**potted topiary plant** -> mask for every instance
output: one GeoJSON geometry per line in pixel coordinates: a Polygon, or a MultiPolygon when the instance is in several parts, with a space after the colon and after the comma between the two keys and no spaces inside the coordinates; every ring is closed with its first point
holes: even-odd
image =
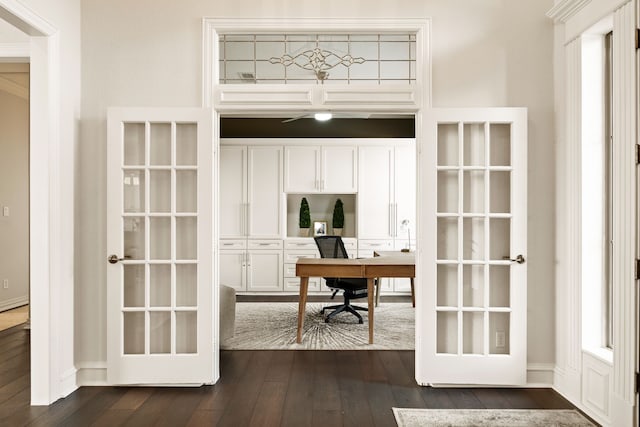
{"type": "Polygon", "coordinates": [[[308,237],[311,224],[309,205],[306,198],[303,197],[301,201],[300,208],[299,219],[300,237],[308,237]]]}
{"type": "Polygon", "coordinates": [[[333,214],[332,222],[333,230],[334,234],[338,236],[342,236],[343,228],[344,224],[344,220],[343,203],[339,197],[335,203],[333,214]]]}

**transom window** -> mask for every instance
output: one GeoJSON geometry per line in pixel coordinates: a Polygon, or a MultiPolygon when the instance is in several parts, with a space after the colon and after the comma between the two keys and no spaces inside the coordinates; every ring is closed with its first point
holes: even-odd
{"type": "Polygon", "coordinates": [[[416,35],[411,33],[404,34],[233,34],[221,35],[219,40],[220,56],[219,67],[220,83],[233,84],[332,84],[414,84],[416,80],[416,35]]]}

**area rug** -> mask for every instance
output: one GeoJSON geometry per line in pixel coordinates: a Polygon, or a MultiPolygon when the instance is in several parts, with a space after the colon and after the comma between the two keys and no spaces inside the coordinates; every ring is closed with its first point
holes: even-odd
{"type": "Polygon", "coordinates": [[[594,427],[594,424],[575,410],[533,410],[481,409],[462,409],[458,410],[430,409],[393,408],[394,416],[399,427],[491,427],[594,427]]]}
{"type": "Polygon", "coordinates": [[[363,312],[364,324],[359,324],[356,317],[348,313],[341,313],[326,324],[320,309],[324,306],[337,304],[307,303],[302,340],[301,344],[296,343],[298,303],[262,303],[236,303],[235,335],[221,344],[221,349],[236,350],[263,350],[286,349],[327,350],[345,349],[352,350],[411,350],[415,348],[414,340],[415,334],[415,310],[410,303],[384,303],[375,309],[374,322],[374,345],[368,345],[368,324],[367,313],[363,312]]]}

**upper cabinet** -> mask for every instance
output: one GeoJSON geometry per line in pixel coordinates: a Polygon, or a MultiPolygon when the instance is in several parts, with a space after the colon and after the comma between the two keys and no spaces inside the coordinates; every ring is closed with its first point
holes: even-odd
{"type": "Polygon", "coordinates": [[[284,191],[288,193],[357,193],[357,163],[357,146],[284,146],[284,191]]]}
{"type": "Polygon", "coordinates": [[[282,146],[221,146],[220,153],[220,238],[282,238],[283,234],[282,227],[282,146]]]}
{"type": "Polygon", "coordinates": [[[408,236],[412,230],[415,234],[416,161],[415,142],[392,145],[376,146],[359,146],[359,184],[357,216],[358,238],[363,239],[396,239],[408,245],[408,236]]]}

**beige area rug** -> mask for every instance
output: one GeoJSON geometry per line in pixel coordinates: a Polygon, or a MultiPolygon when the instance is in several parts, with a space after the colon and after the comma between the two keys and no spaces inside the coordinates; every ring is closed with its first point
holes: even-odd
{"type": "MultiPolygon", "coordinates": [[[[366,312],[362,312],[364,323],[359,325],[356,317],[348,313],[342,313],[325,324],[320,308],[337,303],[307,303],[305,321],[301,345],[296,343],[298,303],[245,303],[236,303],[235,335],[223,343],[220,348],[231,350],[259,350],[288,349],[327,350],[343,349],[354,350],[411,350],[415,348],[415,310],[410,303],[384,303],[375,309],[374,344],[368,345],[368,321],[366,312]]],[[[355,304],[363,307],[367,304],[355,304]]]]}
{"type": "Polygon", "coordinates": [[[547,410],[465,409],[455,410],[431,409],[393,408],[394,416],[399,427],[504,427],[595,427],[591,422],[577,411],[573,410],[547,410]]]}
{"type": "Polygon", "coordinates": [[[26,322],[29,316],[29,305],[24,306],[2,312],[0,314],[0,331],[8,329],[26,322]]]}

